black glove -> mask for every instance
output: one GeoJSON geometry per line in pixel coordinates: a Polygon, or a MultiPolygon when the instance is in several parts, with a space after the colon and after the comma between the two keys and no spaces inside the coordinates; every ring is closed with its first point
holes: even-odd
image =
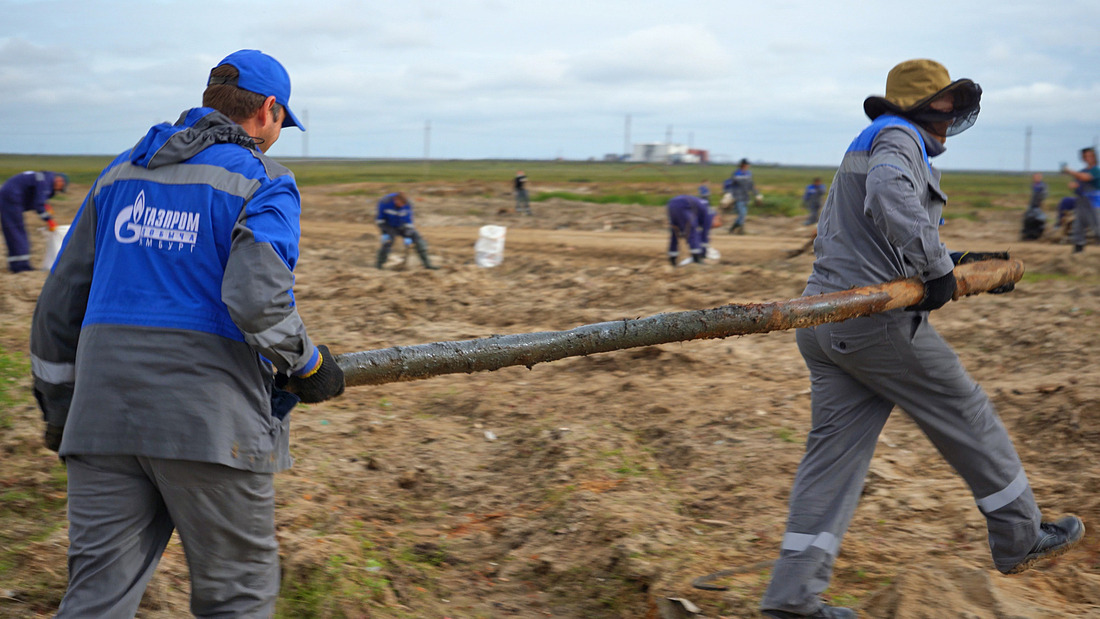
{"type": "Polygon", "coordinates": [[[64,426],[60,426],[47,423],[44,434],[44,443],[46,447],[52,451],[57,452],[59,451],[63,436],[64,426]]]}
{"type": "Polygon", "coordinates": [[[73,394],[73,384],[47,385],[36,377],[33,393],[37,403],[42,413],[45,429],[43,437],[45,446],[55,452],[59,450],[73,394]],[[49,390],[49,397],[45,392],[49,390]]]}
{"type": "Polygon", "coordinates": [[[341,395],[344,390],[344,374],[326,345],[317,346],[320,356],[320,365],[313,373],[306,377],[291,376],[288,381],[287,390],[295,394],[305,403],[317,403],[341,395]]]}
{"type": "Polygon", "coordinates": [[[909,311],[930,311],[938,309],[951,300],[955,292],[957,284],[953,271],[952,271],[938,278],[924,282],[925,292],[923,299],[920,303],[904,308],[909,311]]]}
{"type": "MultiPolygon", "coordinates": [[[[950,255],[953,261],[956,265],[960,265],[987,260],[1010,260],[1009,252],[968,252],[952,252],[950,255]]],[[[1014,290],[1015,284],[1013,281],[988,291],[991,294],[1002,294],[1014,290]]]]}

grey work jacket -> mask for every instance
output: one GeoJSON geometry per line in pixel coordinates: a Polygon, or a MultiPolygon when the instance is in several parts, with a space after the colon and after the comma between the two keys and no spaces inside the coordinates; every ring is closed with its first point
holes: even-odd
{"type": "Polygon", "coordinates": [[[883,283],[901,278],[917,277],[927,282],[953,270],[953,263],[939,236],[939,224],[947,197],[939,187],[940,171],[931,166],[929,158],[943,153],[944,146],[920,128],[900,118],[891,117],[877,120],[855,140],[845,155],[833,181],[819,224],[814,248],[816,259],[804,294],[812,295],[883,283]]]}

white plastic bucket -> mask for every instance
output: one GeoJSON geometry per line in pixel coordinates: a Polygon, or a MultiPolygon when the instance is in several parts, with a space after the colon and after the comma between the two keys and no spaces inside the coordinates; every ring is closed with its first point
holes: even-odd
{"type": "Polygon", "coordinates": [[[479,230],[479,237],[475,245],[475,262],[479,267],[490,268],[499,265],[502,261],[505,241],[506,227],[494,225],[484,225],[479,230]]]}
{"type": "Polygon", "coordinates": [[[45,251],[42,265],[42,269],[47,271],[51,269],[60,251],[64,239],[70,227],[69,225],[58,225],[54,231],[45,230],[44,233],[46,238],[45,245],[45,251]]]}

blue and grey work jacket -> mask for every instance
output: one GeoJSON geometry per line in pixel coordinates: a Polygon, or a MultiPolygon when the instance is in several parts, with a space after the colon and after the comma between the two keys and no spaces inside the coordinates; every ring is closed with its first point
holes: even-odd
{"type": "Polygon", "coordinates": [[[412,227],[413,223],[412,201],[407,199],[404,206],[396,206],[395,201],[396,193],[390,193],[385,196],[378,202],[377,209],[376,223],[381,227],[388,227],[398,231],[404,230],[407,227],[412,227]]]}
{"type": "Polygon", "coordinates": [[[291,171],[261,153],[242,128],[214,109],[197,108],[184,112],[176,123],[155,125],[136,146],[120,155],[100,174],[78,212],[40,296],[32,324],[31,349],[35,388],[48,423],[66,426],[59,454],[123,454],[218,463],[245,470],[271,472],[289,467],[289,416],[271,414],[272,367],[283,373],[303,372],[315,366],[318,354],[295,307],[293,270],[299,256],[300,197],[291,171]]]}

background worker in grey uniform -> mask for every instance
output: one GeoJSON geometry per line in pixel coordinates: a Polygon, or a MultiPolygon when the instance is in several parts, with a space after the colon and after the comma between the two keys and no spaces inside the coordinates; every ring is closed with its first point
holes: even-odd
{"type": "Polygon", "coordinates": [[[1062,172],[1073,177],[1079,183],[1077,192],[1079,196],[1076,205],[1073,231],[1074,253],[1084,251],[1090,229],[1096,238],[1096,242],[1100,242],[1100,167],[1097,162],[1097,155],[1094,147],[1087,147],[1080,150],[1080,158],[1087,166],[1080,171],[1074,171],[1063,165],[1062,172]]]}
{"type": "Polygon", "coordinates": [[[516,214],[532,215],[527,186],[527,177],[523,171],[518,171],[513,180],[513,184],[516,203],[516,214]]]}
{"type": "Polygon", "coordinates": [[[211,71],[202,106],[185,111],[174,125],[160,123],[101,172],[84,202],[39,297],[32,324],[31,349],[35,396],[45,416],[47,446],[60,452],[68,468],[69,584],[56,617],[134,618],[145,589],[174,530],[179,532],[191,576],[191,612],[198,617],[271,617],[279,587],[279,559],[274,520],[274,472],[290,467],[289,412],[298,401],[317,402],[339,395],[344,389],[343,373],[325,346],[314,346],[297,311],[292,286],[298,257],[300,197],[291,171],[264,155],[287,126],[302,127],[288,106],[290,78],[278,61],[254,49],[230,54],[211,71]],[[295,393],[274,389],[280,383],[295,393]]]}
{"type": "Polygon", "coordinates": [[[739,168],[730,175],[730,188],[733,198],[736,217],[729,230],[730,233],[744,234],[749,201],[753,199],[756,191],[749,162],[747,158],[740,159],[739,168]]]}
{"type": "MultiPolygon", "coordinates": [[[[819,224],[813,270],[804,294],[813,295],[916,276],[925,281],[925,297],[917,306],[797,331],[796,339],[811,376],[812,426],[793,486],[785,535],[761,608],[768,617],[848,618],[856,616],[852,610],[825,606],[818,595],[827,588],[840,545],[856,507],[880,431],[896,405],[907,412],[969,486],[987,523],[988,539],[995,567],[1003,573],[1020,573],[1040,559],[1062,553],[1083,537],[1084,525],[1073,515],[1052,523],[1042,522],[1025,472],[1008,435],[985,392],[967,375],[955,354],[928,322],[928,313],[950,301],[957,285],[952,271],[956,260],[939,241],[938,226],[946,199],[939,186],[940,173],[929,162],[944,151],[945,139],[970,127],[978,114],[981,89],[967,78],[952,82],[945,67],[927,59],[900,63],[888,74],[885,97],[869,97],[863,107],[873,122],[852,143],[841,162],[819,224]]],[[[996,256],[969,253],[958,259],[967,262],[996,256]]]]}

